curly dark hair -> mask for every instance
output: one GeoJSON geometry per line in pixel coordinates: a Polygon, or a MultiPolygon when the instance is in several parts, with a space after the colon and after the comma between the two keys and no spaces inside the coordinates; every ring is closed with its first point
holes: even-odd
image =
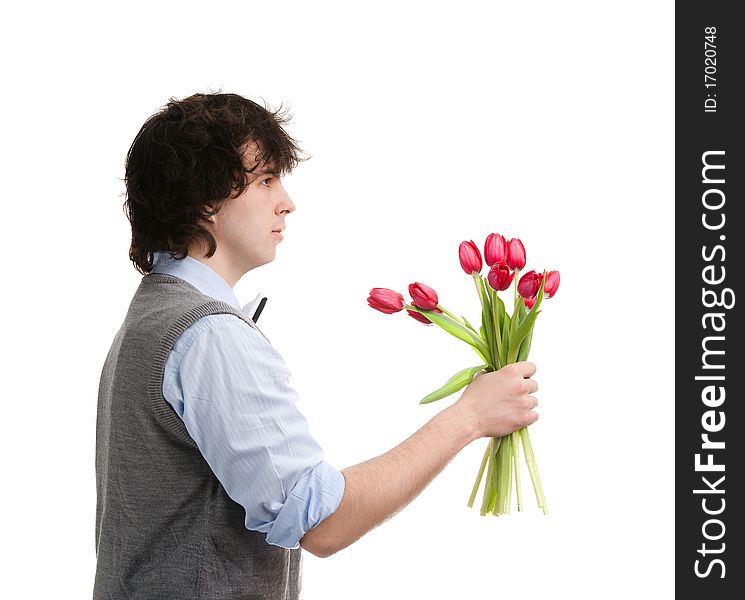
{"type": "Polygon", "coordinates": [[[133,236],[128,256],[142,275],[152,272],[154,251],[170,251],[177,260],[184,258],[193,244],[201,240],[207,245],[209,257],[215,253],[217,244],[213,236],[202,224],[202,220],[218,212],[228,199],[239,196],[256,178],[251,175],[261,165],[267,165],[277,176],[283,176],[309,157],[301,157],[297,141],[290,137],[282,127],[292,117],[280,110],[273,111],[241,96],[229,93],[202,94],[198,93],[181,100],[170,98],[168,104],[146,121],[135,138],[127,154],[125,170],[126,199],[123,208],[131,226],[133,236]],[[249,169],[244,166],[243,158],[247,145],[256,143],[256,164],[249,169]]]}

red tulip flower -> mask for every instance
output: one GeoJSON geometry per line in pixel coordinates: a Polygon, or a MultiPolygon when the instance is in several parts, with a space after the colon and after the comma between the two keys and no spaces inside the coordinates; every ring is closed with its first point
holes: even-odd
{"type": "Polygon", "coordinates": [[[521,241],[516,238],[512,238],[507,245],[507,252],[506,261],[510,268],[514,270],[521,270],[526,265],[526,255],[524,247],[521,241]]]}
{"type": "MultiPolygon", "coordinates": [[[[427,317],[418,312],[407,309],[406,311],[410,316],[426,325],[431,325],[432,323],[427,317]]],[[[433,309],[438,313],[442,313],[442,311],[438,309],[433,309]]]]}
{"type": "Polygon", "coordinates": [[[460,244],[459,251],[459,259],[462,267],[465,272],[470,275],[474,273],[480,273],[482,266],[482,256],[476,244],[472,241],[465,241],[460,244]]]}
{"type": "Polygon", "coordinates": [[[537,296],[532,298],[525,298],[524,301],[525,306],[528,310],[532,309],[535,304],[537,300],[537,296]]]}
{"type": "Polygon", "coordinates": [[[368,299],[367,299],[369,306],[386,314],[391,314],[403,310],[404,302],[403,296],[397,292],[386,288],[373,288],[370,292],[368,299]]]}
{"type": "Polygon", "coordinates": [[[555,271],[549,271],[546,276],[546,281],[544,287],[544,293],[546,298],[550,298],[554,296],[559,286],[560,281],[560,277],[559,272],[554,270],[555,271]]]}
{"type": "Polygon", "coordinates": [[[422,283],[415,282],[409,285],[409,292],[412,298],[414,306],[424,310],[434,310],[437,306],[439,302],[437,293],[430,287],[422,283]]]}
{"type": "Polygon", "coordinates": [[[517,286],[518,292],[524,299],[530,299],[535,298],[539,290],[543,276],[543,274],[536,273],[533,269],[524,274],[520,279],[517,286]]]}
{"type": "Polygon", "coordinates": [[[505,238],[499,234],[491,233],[487,238],[484,247],[484,256],[486,264],[491,267],[497,262],[504,261],[506,260],[507,252],[507,242],[505,238]]]}
{"type": "Polygon", "coordinates": [[[498,261],[492,265],[487,277],[490,286],[497,291],[503,291],[507,289],[513,281],[514,273],[504,261],[498,261]]]}

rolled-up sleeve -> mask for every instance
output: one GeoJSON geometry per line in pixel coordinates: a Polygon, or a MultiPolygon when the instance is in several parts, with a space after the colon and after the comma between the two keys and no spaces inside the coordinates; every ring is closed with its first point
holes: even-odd
{"type": "Polygon", "coordinates": [[[296,483],[276,517],[266,538],[269,543],[288,548],[298,548],[300,540],[307,532],[333,513],[337,508],[344,493],[345,483],[343,475],[326,461],[322,461],[309,471],[296,483]]]}
{"type": "Polygon", "coordinates": [[[164,395],[181,417],[208,464],[231,498],[245,509],[245,528],[265,533],[268,543],[292,549],[297,548],[302,537],[336,510],[344,493],[345,482],[342,474],[325,460],[323,450],[310,433],[307,421],[297,406],[298,395],[289,383],[290,373],[282,357],[262,335],[237,317],[230,315],[212,315],[201,319],[187,330],[177,342],[167,362],[164,380],[164,395]]]}

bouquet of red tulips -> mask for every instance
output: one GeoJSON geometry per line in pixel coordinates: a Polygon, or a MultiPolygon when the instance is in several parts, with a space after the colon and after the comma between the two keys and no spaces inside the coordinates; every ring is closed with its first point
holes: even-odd
{"type": "MultiPolygon", "coordinates": [[[[418,281],[409,285],[412,304],[405,304],[402,294],[386,288],[373,288],[368,298],[371,307],[389,315],[406,309],[411,317],[426,325],[434,324],[471,346],[482,360],[482,364],[459,371],[440,388],[425,396],[420,403],[425,404],[447,397],[468,385],[478,373],[497,370],[508,364],[527,360],[531,345],[534,325],[543,300],[555,295],[560,282],[559,271],[529,271],[519,276],[526,263],[525,247],[517,237],[509,240],[493,232],[487,237],[484,247],[484,258],[489,269],[486,279],[481,275],[483,263],[479,249],[473,241],[463,241],[459,248],[459,260],[464,271],[473,278],[482,309],[482,323],[477,331],[465,317],[459,318],[442,306],[434,289],[418,281]],[[507,290],[514,281],[513,314],[508,313],[499,293],[507,290]]],[[[510,513],[512,482],[514,476],[518,510],[523,510],[520,462],[521,446],[539,506],[547,514],[547,507],[527,427],[506,436],[489,439],[467,506],[472,507],[485,471],[486,481],[480,515],[498,515],[510,513]]]]}

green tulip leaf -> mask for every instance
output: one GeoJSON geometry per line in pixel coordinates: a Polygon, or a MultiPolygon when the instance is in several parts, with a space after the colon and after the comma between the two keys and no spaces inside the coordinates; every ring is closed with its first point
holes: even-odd
{"type": "Polygon", "coordinates": [[[467,327],[471,329],[474,333],[478,334],[478,333],[468,321],[465,317],[466,316],[462,316],[463,321],[467,327]]]}
{"type": "Polygon", "coordinates": [[[437,325],[452,335],[465,342],[477,349],[482,356],[488,359],[490,355],[489,347],[486,343],[480,336],[469,329],[453,320],[442,313],[438,313],[434,311],[420,309],[413,307],[414,310],[421,313],[433,323],[437,325]]]}
{"type": "Polygon", "coordinates": [[[495,293],[495,296],[497,300],[497,303],[499,312],[499,316],[500,322],[504,321],[506,313],[505,305],[501,298],[495,293]]]}
{"type": "Polygon", "coordinates": [[[446,397],[458,391],[468,385],[479,372],[489,368],[486,364],[468,368],[460,371],[453,376],[440,388],[424,397],[419,404],[427,404],[446,397]]]}
{"type": "Polygon", "coordinates": [[[510,347],[510,338],[509,333],[511,326],[511,316],[505,311],[503,317],[501,320],[502,326],[502,342],[500,358],[501,364],[506,365],[510,347]]]}
{"type": "Polygon", "coordinates": [[[482,308],[491,315],[491,297],[487,290],[491,289],[484,281],[483,277],[479,276],[478,281],[480,290],[480,294],[483,301],[482,308]]]}
{"type": "Polygon", "coordinates": [[[504,318],[505,311],[503,302],[499,297],[497,291],[490,287],[488,289],[491,302],[492,314],[492,325],[494,333],[494,350],[493,355],[495,359],[494,368],[501,368],[503,365],[502,358],[503,352],[502,347],[503,343],[502,338],[502,322],[504,318]]]}
{"type": "Polygon", "coordinates": [[[533,335],[533,330],[532,327],[527,336],[520,345],[520,349],[517,357],[518,362],[524,361],[528,359],[530,349],[533,335]]]}
{"type": "Polygon", "coordinates": [[[486,283],[481,275],[478,275],[477,286],[482,305],[482,322],[485,330],[482,335],[490,349],[490,356],[495,356],[497,351],[497,344],[495,339],[495,331],[493,317],[491,294],[488,291],[492,289],[486,283]]]}
{"type": "Polygon", "coordinates": [[[518,304],[519,307],[518,312],[518,324],[522,322],[525,318],[527,314],[526,306],[525,305],[524,301],[520,301],[518,304]]]}
{"type": "Polygon", "coordinates": [[[519,347],[521,343],[532,330],[534,324],[537,317],[541,311],[530,310],[523,322],[519,325],[512,340],[510,340],[510,346],[511,350],[509,355],[513,360],[517,358],[519,347]]]}

